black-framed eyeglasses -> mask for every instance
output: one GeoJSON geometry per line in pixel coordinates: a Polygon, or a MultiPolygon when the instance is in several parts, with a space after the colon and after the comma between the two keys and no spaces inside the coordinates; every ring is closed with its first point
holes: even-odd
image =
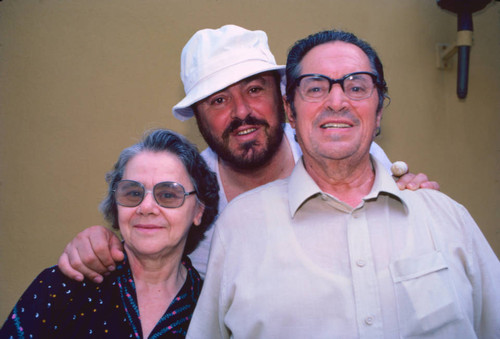
{"type": "Polygon", "coordinates": [[[142,183],[132,180],[120,180],[116,185],[114,191],[116,202],[120,205],[126,207],[137,207],[142,201],[147,193],[152,193],[156,202],[162,207],[169,208],[177,208],[183,205],[186,197],[192,194],[196,194],[196,191],[186,192],[183,186],[179,183],[166,181],[158,183],[154,186],[152,191],[146,190],[142,183]]]}
{"type": "Polygon", "coordinates": [[[377,82],[377,75],[369,72],[355,72],[345,75],[344,77],[337,79],[331,79],[330,77],[320,74],[306,74],[299,76],[296,80],[296,87],[303,100],[310,102],[319,102],[326,98],[334,84],[338,83],[347,97],[353,100],[362,100],[371,96],[377,82]]]}

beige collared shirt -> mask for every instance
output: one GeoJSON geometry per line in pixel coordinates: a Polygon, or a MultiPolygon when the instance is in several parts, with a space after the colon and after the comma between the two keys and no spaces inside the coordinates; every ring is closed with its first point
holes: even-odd
{"type": "MultiPolygon", "coordinates": [[[[214,229],[213,225],[211,225],[204,234],[205,237],[198,246],[189,256],[192,261],[193,265],[200,274],[203,279],[206,273],[209,251],[214,229]]],[[[207,147],[201,154],[204,159],[211,170],[216,174],[220,189],[219,192],[219,214],[224,209],[228,202],[219,172],[219,156],[211,149],[207,147]]],[[[291,149],[294,161],[296,162],[302,157],[302,152],[299,145],[295,140],[295,132],[287,122],[284,126],[284,132],[291,149]]],[[[373,142],[370,148],[370,154],[383,164],[387,171],[389,172],[392,164],[382,148],[374,142],[373,142]]]]}
{"type": "Polygon", "coordinates": [[[205,283],[188,332],[188,338],[399,338],[407,337],[430,338],[500,338],[500,263],[472,218],[463,207],[443,194],[433,190],[399,191],[391,176],[375,161],[376,178],[372,190],[358,207],[352,208],[320,190],[299,161],[290,177],[261,187],[237,197],[226,207],[216,224],[205,283]]]}

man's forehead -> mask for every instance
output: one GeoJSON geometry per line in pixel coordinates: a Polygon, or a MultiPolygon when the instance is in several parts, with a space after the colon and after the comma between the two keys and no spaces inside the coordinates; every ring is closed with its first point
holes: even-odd
{"type": "Polygon", "coordinates": [[[241,80],[237,83],[248,83],[253,81],[254,80],[258,80],[267,81],[274,76],[274,73],[271,71],[267,71],[269,72],[265,72],[259,73],[241,80]]]}
{"type": "Polygon", "coordinates": [[[268,72],[264,72],[249,76],[249,77],[242,79],[214,93],[199,101],[200,102],[201,102],[208,98],[218,94],[222,92],[226,91],[230,88],[248,84],[254,81],[260,81],[265,84],[269,83],[271,84],[275,83],[272,80],[274,76],[273,71],[266,71],[268,72]]]}
{"type": "MultiPolygon", "coordinates": [[[[363,50],[354,44],[342,41],[331,41],[316,46],[306,53],[300,63],[303,69],[313,67],[313,68],[325,66],[330,67],[335,66],[336,68],[353,67],[353,69],[360,67],[368,67],[367,71],[371,70],[371,66],[369,58],[363,50]]],[[[360,71],[363,69],[355,70],[356,71],[360,71]]]]}
{"type": "Polygon", "coordinates": [[[253,75],[245,78],[234,83],[219,91],[213,94],[224,91],[231,87],[234,87],[240,85],[245,85],[254,81],[261,81],[265,83],[269,81],[273,76],[273,72],[267,71],[269,72],[264,72],[253,75]]]}

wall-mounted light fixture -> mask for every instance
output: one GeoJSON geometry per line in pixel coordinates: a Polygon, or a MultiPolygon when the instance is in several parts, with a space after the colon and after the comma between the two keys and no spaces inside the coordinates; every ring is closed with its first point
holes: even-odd
{"type": "Polygon", "coordinates": [[[455,44],[447,44],[441,43],[437,45],[438,62],[437,66],[441,69],[447,68],[449,59],[458,51],[457,84],[457,96],[462,100],[467,96],[470,49],[472,45],[472,33],[473,29],[472,18],[472,13],[483,9],[492,0],[436,0],[439,7],[457,14],[457,39],[455,44]]]}

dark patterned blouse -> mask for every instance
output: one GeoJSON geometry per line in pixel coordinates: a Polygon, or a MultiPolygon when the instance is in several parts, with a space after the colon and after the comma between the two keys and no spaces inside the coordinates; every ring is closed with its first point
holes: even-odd
{"type": "MultiPolygon", "coordinates": [[[[0,330],[0,338],[139,338],[143,337],[139,314],[135,285],[127,259],[125,259],[110,276],[106,277],[103,283],[97,284],[88,281],[78,282],[65,277],[56,266],[44,270],[33,282],[24,293],[0,330]]],[[[185,283],[151,333],[149,338],[184,338],[202,287],[202,282],[198,273],[191,264],[189,258],[183,257],[183,264],[187,269],[188,274],[185,283]]]]}

